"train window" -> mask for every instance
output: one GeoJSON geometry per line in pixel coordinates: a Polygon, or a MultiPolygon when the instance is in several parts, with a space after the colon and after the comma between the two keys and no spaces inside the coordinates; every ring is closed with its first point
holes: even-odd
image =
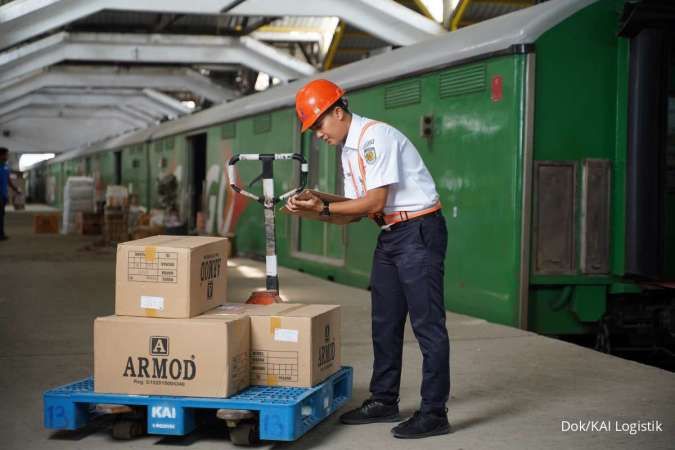
{"type": "Polygon", "coordinates": [[[610,231],[611,213],[610,209],[611,197],[611,188],[610,184],[611,172],[611,160],[588,159],[583,162],[582,173],[581,216],[580,247],[580,268],[583,273],[601,274],[609,272],[610,231]]]}
{"type": "Polygon", "coordinates": [[[137,159],[133,159],[131,164],[132,166],[132,168],[136,168],[140,167],[140,161],[137,159]]]}
{"type": "Polygon", "coordinates": [[[577,165],[575,161],[536,161],[534,169],[534,205],[535,209],[533,229],[534,239],[534,272],[538,274],[568,274],[576,272],[576,250],[575,243],[577,180],[577,165]]]}

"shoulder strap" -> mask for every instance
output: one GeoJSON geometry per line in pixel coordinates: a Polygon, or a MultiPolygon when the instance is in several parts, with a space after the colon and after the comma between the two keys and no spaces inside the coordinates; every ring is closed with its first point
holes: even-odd
{"type": "Polygon", "coordinates": [[[367,191],[366,186],[366,175],[365,164],[362,157],[360,151],[362,142],[366,131],[371,127],[382,122],[370,120],[362,127],[357,146],[357,150],[359,166],[363,188],[364,193],[367,191]]]}

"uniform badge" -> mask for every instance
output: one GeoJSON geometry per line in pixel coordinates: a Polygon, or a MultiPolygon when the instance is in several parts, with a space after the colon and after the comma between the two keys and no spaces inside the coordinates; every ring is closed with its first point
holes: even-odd
{"type": "Polygon", "coordinates": [[[377,158],[377,156],[376,151],[374,147],[371,147],[364,150],[364,157],[367,163],[370,164],[374,164],[377,158]]]}

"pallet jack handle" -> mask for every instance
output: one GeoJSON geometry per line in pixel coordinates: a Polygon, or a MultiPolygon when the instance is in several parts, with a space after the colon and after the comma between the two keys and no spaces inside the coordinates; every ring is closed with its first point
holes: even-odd
{"type": "Polygon", "coordinates": [[[278,297],[279,286],[276,251],[275,218],[274,206],[279,202],[284,200],[293,195],[302,191],[306,185],[308,173],[308,164],[302,155],[297,153],[287,153],[283,154],[239,154],[230,158],[227,168],[231,188],[237,193],[250,198],[262,204],[264,208],[265,222],[266,252],[266,288],[268,292],[273,293],[278,297]],[[263,188],[263,195],[261,196],[249,192],[237,185],[234,167],[239,161],[261,161],[263,168],[262,176],[263,188]],[[299,162],[299,185],[280,196],[276,197],[274,193],[273,167],[274,161],[295,160],[299,162]]]}

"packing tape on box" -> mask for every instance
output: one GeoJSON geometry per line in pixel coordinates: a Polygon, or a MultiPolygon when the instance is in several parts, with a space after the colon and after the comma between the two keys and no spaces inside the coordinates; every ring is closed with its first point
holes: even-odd
{"type": "Polygon", "coordinates": [[[152,246],[147,246],[144,248],[145,260],[147,262],[153,262],[156,258],[156,247],[152,246]]]}
{"type": "MultiPolygon", "coordinates": [[[[281,328],[281,316],[270,316],[270,334],[274,335],[277,328],[281,328]]],[[[287,316],[290,312],[303,308],[308,305],[300,304],[302,305],[297,305],[288,309],[283,312],[288,318],[293,316],[287,316]]]]}
{"type": "Polygon", "coordinates": [[[273,316],[271,317],[270,318],[270,334],[274,335],[276,329],[281,327],[281,317],[273,316]]]}
{"type": "Polygon", "coordinates": [[[266,378],[266,384],[269,385],[277,385],[278,383],[278,381],[277,376],[269,374],[266,378]]]}

